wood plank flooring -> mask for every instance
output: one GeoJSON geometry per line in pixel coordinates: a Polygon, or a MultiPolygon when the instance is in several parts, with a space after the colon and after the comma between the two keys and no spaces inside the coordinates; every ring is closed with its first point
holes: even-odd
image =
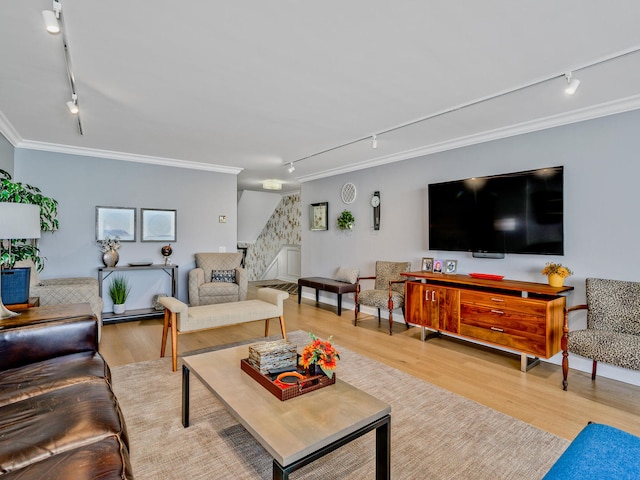
{"type": "MultiPolygon", "coordinates": [[[[422,343],[418,327],[407,328],[401,324],[394,324],[394,336],[388,335],[388,321],[384,320],[379,324],[376,317],[361,315],[357,328],[353,326],[353,310],[344,310],[339,318],[334,306],[316,303],[303,297],[301,306],[297,304],[297,296],[293,295],[285,302],[285,319],[288,331],[300,330],[311,331],[323,339],[333,334],[336,344],[497,410],[564,438],[573,439],[589,420],[618,427],[640,436],[640,387],[600,377],[593,383],[588,374],[571,370],[569,376],[569,390],[565,392],[561,389],[562,378],[561,367],[543,362],[526,373],[520,371],[520,357],[447,337],[435,338],[422,343]]],[[[162,329],[162,319],[154,319],[107,325],[103,327],[100,349],[110,367],[159,358],[162,329]]],[[[184,352],[259,337],[264,334],[264,322],[256,322],[247,324],[182,335],[179,340],[179,351],[184,352]]],[[[277,334],[279,330],[277,319],[270,322],[270,334],[277,334]]],[[[255,295],[255,285],[248,296],[255,295]]],[[[170,343],[166,351],[170,356],[170,343]]]]}

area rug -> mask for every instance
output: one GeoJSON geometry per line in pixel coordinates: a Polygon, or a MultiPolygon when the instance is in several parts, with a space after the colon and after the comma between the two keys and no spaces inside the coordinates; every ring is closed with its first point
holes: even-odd
{"type": "MultiPolygon", "coordinates": [[[[341,354],[337,375],[341,379],[392,405],[391,444],[391,476],[395,480],[450,479],[519,479],[540,479],[564,450],[569,442],[520,421],[338,346],[341,354]]],[[[130,439],[133,472],[137,480],[180,479],[270,479],[272,474],[272,458],[195,377],[191,382],[191,427],[184,429],[181,424],[181,373],[171,371],[170,358],[166,358],[112,368],[114,389],[122,407],[130,439]]],[[[375,478],[375,435],[370,433],[290,475],[290,479],[355,479],[375,478]]],[[[287,335],[294,344],[303,345],[309,341],[307,332],[295,331],[287,335]]],[[[337,404],[326,408],[339,408],[337,404]]]]}
{"type": "Polygon", "coordinates": [[[278,283],[274,284],[265,284],[257,285],[258,288],[271,288],[281,290],[286,292],[292,295],[297,295],[298,291],[298,285],[295,283],[278,283]]]}

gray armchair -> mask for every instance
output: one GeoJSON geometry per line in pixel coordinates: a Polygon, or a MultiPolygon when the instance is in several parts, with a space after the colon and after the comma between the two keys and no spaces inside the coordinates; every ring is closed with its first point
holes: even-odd
{"type": "MultiPolygon", "coordinates": [[[[389,312],[389,334],[392,335],[392,330],[393,320],[392,313],[394,309],[401,308],[404,316],[404,284],[407,280],[400,275],[400,273],[410,271],[411,266],[410,262],[395,262],[377,261],[376,264],[375,276],[367,277],[359,277],[358,282],[369,279],[375,280],[374,289],[361,291],[356,291],[355,300],[355,314],[354,325],[357,326],[358,314],[360,310],[360,304],[377,308],[378,314],[378,320],[380,323],[380,319],[381,308],[388,308],[389,312]]],[[[410,327],[405,318],[405,324],[410,327]]]]}
{"type": "Polygon", "coordinates": [[[592,360],[592,381],[596,378],[597,361],[620,367],[640,371],[640,283],[592,278],[586,278],[586,294],[587,304],[568,308],[565,313],[564,330],[562,341],[563,358],[562,362],[563,372],[563,389],[567,390],[568,362],[569,352],[592,360]],[[587,328],[569,332],[568,317],[570,312],[587,309],[587,328]]]}
{"type": "Polygon", "coordinates": [[[246,270],[240,266],[242,261],[242,253],[196,253],[195,258],[196,267],[188,273],[189,295],[189,302],[191,306],[224,303],[246,300],[248,287],[248,275],[246,270]]]}

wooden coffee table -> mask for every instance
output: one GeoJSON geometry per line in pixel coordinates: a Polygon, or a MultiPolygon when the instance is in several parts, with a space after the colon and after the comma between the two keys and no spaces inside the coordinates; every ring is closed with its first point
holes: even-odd
{"type": "Polygon", "coordinates": [[[185,429],[189,424],[189,381],[191,372],[218,398],[238,421],[273,457],[273,480],[287,480],[290,473],[304,466],[371,431],[376,430],[376,480],[390,479],[390,405],[338,379],[335,384],[285,401],[279,400],[240,368],[240,359],[248,357],[248,346],[245,345],[183,358],[182,419],[185,429]]]}

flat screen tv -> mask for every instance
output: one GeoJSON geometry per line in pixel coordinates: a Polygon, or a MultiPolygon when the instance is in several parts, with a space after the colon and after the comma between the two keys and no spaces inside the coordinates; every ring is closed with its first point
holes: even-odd
{"type": "Polygon", "coordinates": [[[563,166],[432,184],[428,186],[429,250],[459,251],[502,254],[506,253],[529,254],[564,255],[563,222],[563,166]]]}

